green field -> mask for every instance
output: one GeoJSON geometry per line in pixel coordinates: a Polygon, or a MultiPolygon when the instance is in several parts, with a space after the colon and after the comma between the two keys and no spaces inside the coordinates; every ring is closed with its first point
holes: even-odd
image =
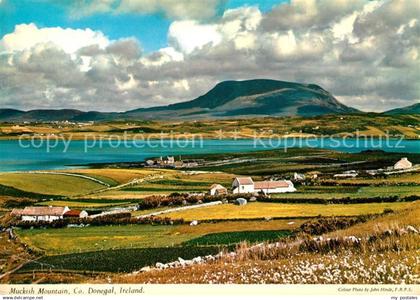
{"type": "Polygon", "coordinates": [[[239,206],[232,204],[226,204],[202,208],[197,208],[184,211],[174,212],[161,215],[175,219],[180,218],[187,220],[238,219],[272,218],[315,217],[320,215],[325,216],[353,216],[357,215],[381,213],[386,209],[398,210],[408,207],[409,203],[379,203],[357,204],[298,204],[260,203],[250,203],[244,206],[239,206]]]}
{"type": "Polygon", "coordinates": [[[126,206],[134,203],[128,200],[106,199],[76,199],[78,200],[69,199],[67,200],[55,200],[40,202],[36,203],[36,205],[45,206],[67,206],[73,208],[80,208],[84,209],[95,208],[107,208],[117,206],[126,206]]]}
{"type": "Polygon", "coordinates": [[[280,230],[276,231],[270,230],[272,231],[249,231],[233,232],[213,233],[205,235],[201,237],[190,240],[184,243],[186,245],[194,245],[198,246],[207,245],[226,245],[237,244],[243,241],[246,241],[250,243],[253,243],[265,241],[271,241],[276,240],[280,238],[286,237],[290,235],[290,231],[280,230]]]}
{"type": "Polygon", "coordinates": [[[34,270],[44,271],[51,270],[59,271],[64,270],[89,272],[93,271],[98,272],[130,272],[138,270],[145,266],[155,265],[157,262],[166,263],[171,262],[176,260],[180,257],[184,259],[191,259],[198,256],[203,256],[211,254],[217,254],[220,248],[213,246],[202,246],[198,247],[192,246],[183,246],[181,247],[173,247],[133,249],[126,249],[110,250],[70,254],[54,256],[46,256],[34,262],[30,262],[18,271],[18,273],[31,272],[34,270]]]}
{"type": "Polygon", "coordinates": [[[302,224],[303,220],[273,220],[269,222],[254,221],[232,222],[210,223],[204,223],[197,226],[181,225],[172,226],[136,225],[106,226],[92,226],[80,228],[44,229],[37,229],[17,230],[16,232],[22,241],[30,246],[30,247],[44,251],[48,255],[111,249],[132,248],[164,247],[178,245],[189,240],[203,236],[212,233],[250,231],[293,230],[302,224]]]}
{"type": "Polygon", "coordinates": [[[22,241],[38,249],[46,251],[49,254],[57,254],[75,252],[81,252],[119,248],[137,248],[160,247],[173,246],[189,239],[189,235],[177,235],[171,226],[133,225],[124,225],[120,226],[92,226],[81,228],[45,229],[21,230],[18,233],[22,241]]]}
{"type": "Polygon", "coordinates": [[[105,186],[88,179],[63,175],[53,174],[16,173],[0,173],[0,184],[18,189],[27,192],[50,195],[69,196],[73,196],[98,190],[103,189],[105,186]]]}
{"type": "Polygon", "coordinates": [[[358,187],[336,186],[315,186],[299,187],[297,193],[290,193],[276,194],[272,195],[273,198],[280,199],[328,199],[355,198],[361,198],[384,197],[396,196],[403,197],[415,195],[420,195],[420,186],[378,186],[358,187]]]}

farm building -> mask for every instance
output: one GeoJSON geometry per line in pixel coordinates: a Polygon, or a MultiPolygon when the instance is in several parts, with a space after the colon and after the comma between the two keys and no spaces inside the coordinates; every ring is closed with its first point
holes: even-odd
{"type": "Polygon", "coordinates": [[[45,221],[50,222],[55,220],[62,219],[64,215],[70,209],[67,207],[54,207],[50,206],[48,207],[25,207],[23,210],[19,211],[17,216],[21,217],[22,221],[45,221]]]}
{"type": "Polygon", "coordinates": [[[398,162],[394,164],[394,169],[408,169],[412,168],[412,163],[406,158],[408,157],[402,157],[398,162]]]}
{"type": "Polygon", "coordinates": [[[232,191],[234,194],[241,193],[254,193],[254,182],[251,177],[238,177],[236,178],[235,178],[232,184],[232,191]]]}
{"type": "Polygon", "coordinates": [[[210,195],[214,196],[217,195],[223,195],[227,194],[227,189],[223,186],[219,184],[213,184],[210,188],[210,192],[209,190],[210,195]]]}
{"type": "Polygon", "coordinates": [[[70,210],[66,212],[65,212],[63,216],[65,218],[86,218],[88,217],[88,213],[87,212],[83,210],[84,211],[78,210],[70,210]]]}
{"type": "Polygon", "coordinates": [[[10,212],[11,216],[16,216],[20,217],[22,215],[23,209],[18,209],[14,208],[16,209],[12,209],[11,214],[10,212]]]}
{"type": "Polygon", "coordinates": [[[254,184],[254,188],[255,192],[261,192],[265,194],[280,193],[291,192],[295,192],[296,190],[292,182],[288,180],[284,180],[280,181],[267,181],[255,182],[254,184]]]}
{"type": "Polygon", "coordinates": [[[293,176],[293,179],[296,181],[300,181],[305,180],[305,174],[303,174],[295,172],[293,176]]]}
{"type": "Polygon", "coordinates": [[[232,191],[234,194],[239,193],[258,193],[260,192],[266,194],[280,193],[291,192],[295,192],[296,190],[292,182],[288,180],[274,181],[260,181],[254,182],[251,177],[237,177],[233,182],[232,187],[232,191]]]}

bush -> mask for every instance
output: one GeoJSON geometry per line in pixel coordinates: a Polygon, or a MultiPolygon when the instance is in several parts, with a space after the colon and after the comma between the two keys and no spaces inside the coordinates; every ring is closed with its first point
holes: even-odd
{"type": "Polygon", "coordinates": [[[362,215],[362,216],[347,218],[344,217],[340,218],[336,217],[326,218],[319,218],[315,220],[311,220],[302,224],[298,230],[298,232],[302,232],[311,235],[321,235],[325,233],[347,228],[356,224],[366,222],[376,216],[372,215],[362,215]]]}

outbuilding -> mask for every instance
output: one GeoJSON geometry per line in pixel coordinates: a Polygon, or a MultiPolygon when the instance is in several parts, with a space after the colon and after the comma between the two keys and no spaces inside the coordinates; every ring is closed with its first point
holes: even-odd
{"type": "Polygon", "coordinates": [[[404,157],[399,160],[399,161],[394,164],[394,169],[399,170],[404,169],[408,169],[412,168],[412,163],[409,161],[407,157],[404,157]]]}
{"type": "Polygon", "coordinates": [[[219,184],[213,184],[210,188],[210,192],[209,190],[210,195],[214,196],[221,195],[226,195],[227,193],[227,188],[219,184]]]}
{"type": "Polygon", "coordinates": [[[70,210],[65,213],[64,214],[64,218],[86,218],[88,217],[88,213],[86,211],[82,210],[70,210]]]}

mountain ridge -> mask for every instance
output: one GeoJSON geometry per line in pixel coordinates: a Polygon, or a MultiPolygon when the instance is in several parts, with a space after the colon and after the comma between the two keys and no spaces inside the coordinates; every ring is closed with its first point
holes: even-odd
{"type": "Polygon", "coordinates": [[[403,107],[392,109],[384,112],[384,114],[391,115],[411,114],[420,114],[420,103],[415,103],[415,104],[403,107]]]}
{"type": "MultiPolygon", "coordinates": [[[[83,111],[75,109],[37,109],[26,111],[15,109],[0,109],[0,121],[7,122],[20,122],[27,121],[32,122],[41,121],[102,121],[142,119],[154,119],[158,120],[165,119],[204,119],[241,118],[267,116],[314,116],[330,114],[364,113],[354,108],[349,107],[338,101],[332,94],[316,84],[307,84],[267,79],[251,79],[253,80],[236,81],[232,80],[220,82],[204,94],[192,100],[161,106],[135,109],[124,112],[113,112],[83,111]]],[[[413,112],[419,114],[420,104],[415,104],[408,107],[395,109],[384,112],[384,114],[396,114],[413,112]]]]}

